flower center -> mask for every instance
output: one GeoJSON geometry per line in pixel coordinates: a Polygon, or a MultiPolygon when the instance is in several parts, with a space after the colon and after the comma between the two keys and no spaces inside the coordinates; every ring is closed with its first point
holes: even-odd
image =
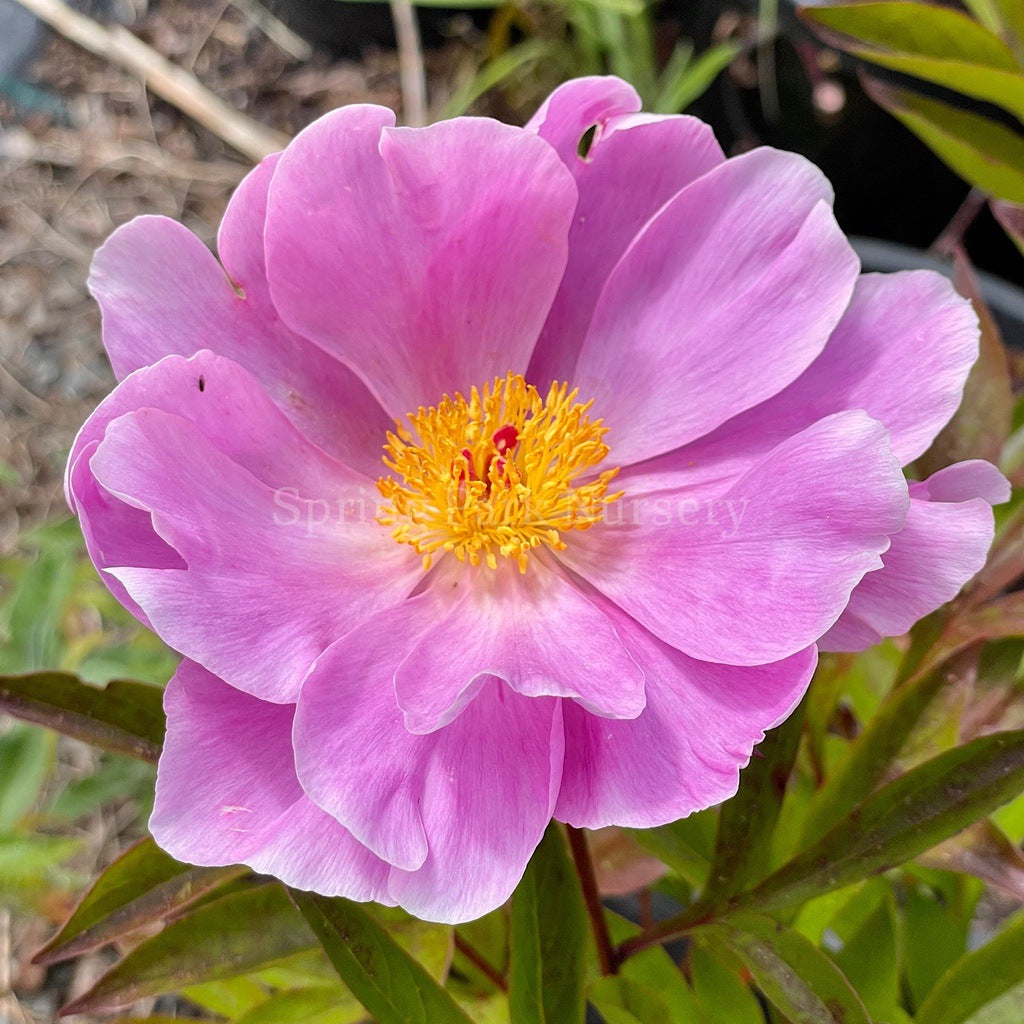
{"type": "Polygon", "coordinates": [[[553,383],[545,398],[519,375],[510,374],[471,392],[468,400],[460,394],[443,397],[437,407],[422,408],[408,415],[409,427],[399,423],[386,440],[384,462],[396,475],[379,479],[378,488],[386,500],[377,521],[392,527],[395,540],[414,546],[428,569],[436,552],[453,552],[460,561],[497,568],[499,556],[516,559],[520,571],[525,573],[529,552],[543,544],[557,551],[567,547],[561,535],[568,530],[588,528],[602,518],[605,506],[623,495],[606,493],[617,468],[588,475],[608,454],[602,421],[588,418],[591,402],[581,403],[565,383],[553,383]]]}

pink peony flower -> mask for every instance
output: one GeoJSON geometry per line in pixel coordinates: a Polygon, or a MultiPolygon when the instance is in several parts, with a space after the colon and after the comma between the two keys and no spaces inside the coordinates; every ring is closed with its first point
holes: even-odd
{"type": "Polygon", "coordinates": [[[952,596],[983,563],[1006,482],[988,463],[962,463],[908,488],[900,468],[921,454],[956,408],[979,341],[972,309],[931,272],[865,276],[832,215],[830,185],[804,158],[763,148],[726,161],[707,126],[692,118],[643,116],[634,90],[615,78],[586,78],[558,88],[525,129],[464,118],[417,130],[394,127],[390,110],[358,105],[328,114],[255,169],[236,192],[219,231],[219,262],[180,224],[146,216],[118,230],[97,255],[90,283],[104,313],[104,339],[120,384],[83,427],[70,459],[67,490],[97,567],[117,598],[185,657],[165,696],[168,722],[151,831],[172,855],[204,866],[243,862],[298,887],[401,906],[423,918],[454,922],[482,915],[508,898],[551,816],[577,826],[657,826],[730,797],[755,744],[800,701],[815,666],[817,646],[856,649],[898,632],[952,596]],[[580,137],[596,124],[592,147],[580,157],[580,137]]]}

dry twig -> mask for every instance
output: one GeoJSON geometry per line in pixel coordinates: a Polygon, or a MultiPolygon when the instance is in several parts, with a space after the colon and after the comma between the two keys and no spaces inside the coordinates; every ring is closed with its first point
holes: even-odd
{"type": "Polygon", "coordinates": [[[229,106],[186,71],[172,63],[121,26],[106,27],[68,7],[62,0],[16,0],[25,8],[56,31],[78,45],[139,77],[153,92],[191,117],[250,159],[257,160],[284,147],[288,139],[229,106]]]}

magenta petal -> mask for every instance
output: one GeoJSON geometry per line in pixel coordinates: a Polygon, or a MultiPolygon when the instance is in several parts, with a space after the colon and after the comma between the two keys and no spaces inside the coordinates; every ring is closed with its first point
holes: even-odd
{"type": "Polygon", "coordinates": [[[378,623],[340,641],[321,656],[302,689],[295,722],[294,741],[299,778],[306,792],[372,850],[397,867],[390,882],[390,894],[411,913],[434,920],[457,921],[479,916],[504,902],[516,884],[551,815],[561,771],[562,740],[560,702],[552,698],[530,699],[517,695],[498,680],[488,680],[454,723],[426,736],[407,732],[390,682],[403,639],[378,623]]]}
{"type": "Polygon", "coordinates": [[[231,688],[196,664],[184,661],[169,684],[163,698],[167,715],[167,733],[158,771],[155,803],[149,829],[162,848],[187,863],[211,866],[245,863],[259,872],[271,873],[289,885],[358,900],[391,903],[387,889],[389,867],[356,842],[346,830],[308,800],[295,777],[290,737],[294,708],[263,702],[231,688]]]}
{"type": "Polygon", "coordinates": [[[271,303],[263,270],[262,233],[267,188],[276,158],[268,158],[243,181],[228,207],[220,236],[227,273],[201,242],[183,226],[163,217],[140,217],[115,231],[95,255],[88,284],[103,313],[103,338],[116,375],[121,378],[170,354],[188,355],[209,348],[247,368],[297,427],[318,445],[367,474],[378,474],[381,438],[392,423],[366,389],[345,366],[284,326],[271,303]]]}
{"type": "Polygon", "coordinates": [[[765,732],[787,718],[806,690],[817,661],[814,647],[776,664],[738,667],[695,661],[635,628],[628,637],[647,674],[648,705],[635,721],[601,720],[570,704],[565,704],[565,761],[555,817],[577,827],[597,828],[612,825],[646,828],[664,824],[732,797],[737,789],[740,769],[748,763],[753,747],[762,740],[765,732]]]}
{"type": "Polygon", "coordinates": [[[904,528],[892,537],[892,544],[883,557],[883,567],[866,575],[853,592],[847,609],[821,642],[823,650],[863,650],[887,636],[897,636],[907,632],[916,621],[952,599],[985,562],[994,532],[994,519],[990,503],[1009,499],[1009,485],[996,468],[980,460],[948,466],[922,483],[910,484],[911,501],[904,528]]]}
{"type": "Polygon", "coordinates": [[[133,565],[156,569],[183,569],[187,567],[182,557],[154,531],[150,514],[126,504],[103,489],[96,481],[91,471],[90,460],[98,446],[98,441],[90,441],[68,467],[67,484],[69,503],[78,516],[87,551],[105,584],[121,604],[151,629],[151,624],[143,611],[130,596],[118,579],[107,571],[112,567],[133,565]]]}
{"type": "Polygon", "coordinates": [[[811,645],[834,624],[863,575],[879,567],[891,535],[902,528],[909,499],[905,480],[889,448],[886,430],[861,412],[834,414],[777,446],[763,461],[715,499],[693,500],[685,488],[660,494],[632,495],[622,501],[624,518],[610,519],[575,538],[558,557],[664,641],[696,659],[736,665],[760,665],[782,660],[811,645]]]}
{"type": "Polygon", "coordinates": [[[729,418],[774,395],[802,373],[823,348],[849,302],[858,273],[858,260],[835,222],[830,206],[831,190],[821,173],[801,157],[761,148],[719,165],[685,188],[650,221],[613,270],[599,298],[573,380],[608,424],[613,462],[622,466],[666,452],[704,435],[729,418]]]}
{"type": "Polygon", "coordinates": [[[567,166],[577,159],[580,143],[586,131],[592,127],[600,129],[611,119],[640,111],[642,103],[637,91],[625,81],[614,76],[589,76],[566,82],[553,91],[526,125],[527,130],[534,131],[554,148],[567,166]]]}
{"type": "Polygon", "coordinates": [[[940,469],[925,481],[910,484],[911,496],[934,502],[966,502],[979,498],[992,505],[1001,504],[1010,500],[1011,488],[1008,480],[995,466],[985,460],[968,460],[940,469]]]}
{"type": "MultiPolygon", "coordinates": [[[[575,179],[580,197],[569,238],[569,262],[530,365],[530,378],[543,388],[553,380],[574,381],[576,362],[599,295],[613,267],[649,219],[681,189],[725,160],[709,126],[694,117],[628,114],[600,119],[586,159],[579,158],[574,145],[564,159],[575,179]]],[[[540,131],[562,154],[565,147],[545,129],[540,131]]]]}
{"type": "Polygon", "coordinates": [[[468,569],[456,563],[440,572],[428,591],[395,610],[381,613],[379,628],[396,630],[415,642],[395,672],[394,684],[398,702],[405,714],[405,727],[415,733],[429,733],[454,719],[475,694],[481,682],[490,675],[504,680],[513,690],[527,697],[557,696],[575,699],[592,712],[618,718],[633,718],[642,711],[645,702],[643,672],[625,648],[615,628],[601,607],[601,595],[585,596],[571,582],[536,559],[522,575],[511,561],[502,564],[497,571],[468,569]]]}
{"type": "Polygon", "coordinates": [[[577,198],[573,180],[549,145],[530,132],[482,119],[458,119],[422,129],[392,129],[393,114],[381,108],[362,106],[333,111],[300,134],[284,154],[271,186],[266,236],[269,274],[274,303],[287,323],[354,368],[396,419],[457,389],[465,392],[510,371],[524,372],[565,266],[568,230],[577,198]]]}
{"type": "MultiPolygon", "coordinates": [[[[100,486],[126,503],[152,514],[154,530],[187,562],[188,570],[126,566],[109,568],[167,643],[235,686],[269,701],[293,702],[302,678],[318,654],[362,617],[405,596],[422,573],[415,553],[396,544],[371,517],[344,515],[344,499],[362,494],[362,477],[341,475],[321,481],[323,489],[283,493],[214,446],[191,422],[159,410],[145,408],[112,421],[90,464],[100,486]],[[302,501],[311,501],[319,514],[300,514],[302,501]]],[[[301,485],[314,471],[296,443],[294,478],[301,485]]],[[[205,393],[216,395],[218,380],[212,380],[205,393]]],[[[268,454],[276,448],[272,432],[267,439],[268,454]]]]}

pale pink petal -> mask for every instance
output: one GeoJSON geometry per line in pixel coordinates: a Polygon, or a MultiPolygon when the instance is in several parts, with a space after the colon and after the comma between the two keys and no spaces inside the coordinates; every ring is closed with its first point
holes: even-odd
{"type": "Polygon", "coordinates": [[[479,916],[504,902],[518,881],[551,815],[561,773],[562,737],[560,702],[552,698],[525,699],[494,678],[482,685],[474,700],[450,725],[426,736],[407,732],[391,681],[405,641],[399,632],[374,623],[331,647],[319,660],[302,689],[295,721],[294,744],[299,778],[307,794],[373,851],[396,866],[388,891],[409,912],[434,920],[457,921],[479,916]]]}
{"type": "Polygon", "coordinates": [[[987,462],[973,461],[947,467],[921,483],[910,484],[911,501],[904,529],[893,536],[891,546],[883,557],[883,568],[866,575],[853,592],[847,609],[820,643],[824,650],[861,650],[880,642],[884,637],[903,635],[920,619],[953,598],[983,566],[994,534],[994,519],[990,502],[998,503],[1009,499],[1009,484],[996,468],[987,462]]]}
{"type": "Polygon", "coordinates": [[[284,154],[271,186],[266,236],[269,279],[275,305],[287,323],[354,368],[396,419],[457,390],[465,392],[510,371],[524,372],[565,266],[568,232],[577,195],[572,179],[549,145],[532,133],[484,119],[458,119],[419,129],[390,128],[394,115],[381,107],[353,106],[330,113],[300,134],[284,154]]]}
{"type": "Polygon", "coordinates": [[[599,295],[613,267],[649,219],[676,193],[725,159],[709,126],[695,118],[684,116],[661,117],[629,113],[600,119],[586,159],[579,157],[574,146],[564,158],[577,183],[579,199],[569,238],[569,262],[530,365],[530,378],[543,388],[553,380],[573,381],[577,359],[599,295]]]}
{"type": "Polygon", "coordinates": [[[740,773],[766,731],[784,720],[803,696],[817,663],[813,646],[778,664],[739,667],[695,661],[634,627],[627,638],[647,675],[648,703],[643,713],[633,721],[599,719],[566,702],[564,709],[566,747],[561,787],[555,817],[577,827],[598,828],[613,824],[641,828],[659,826],[734,796],[740,773]]]}
{"type": "Polygon", "coordinates": [[[262,240],[267,188],[277,157],[268,158],[243,181],[228,207],[220,234],[224,267],[187,228],[164,217],[139,217],[115,231],[95,255],[88,284],[103,313],[103,339],[118,379],[173,353],[188,356],[207,348],[236,361],[255,375],[272,398],[312,441],[366,474],[379,475],[382,436],[392,423],[362,384],[345,366],[284,326],[270,300],[263,268],[262,240]]]}
{"type": "Polygon", "coordinates": [[[624,466],[666,452],[704,435],[733,416],[774,395],[802,373],[820,353],[849,302],[857,276],[858,260],[835,221],[830,207],[831,189],[818,169],[796,155],[761,148],[725,162],[685,188],[650,221],[613,270],[599,298],[573,381],[608,425],[613,463],[624,466]]]}
{"type": "Polygon", "coordinates": [[[426,592],[395,610],[381,613],[379,629],[390,628],[409,638],[412,646],[395,671],[394,687],[407,730],[423,734],[446,725],[460,713],[486,677],[499,677],[518,693],[530,697],[552,696],[572,698],[592,712],[618,718],[634,718],[644,707],[643,672],[624,647],[603,607],[608,605],[600,596],[586,597],[560,572],[549,568],[535,556],[524,575],[507,559],[495,571],[464,566],[453,560],[439,572],[426,592]]]}
{"type": "Polygon", "coordinates": [[[258,871],[274,874],[288,885],[358,900],[390,903],[387,888],[389,867],[356,842],[346,830],[307,799],[295,776],[290,740],[294,707],[267,703],[231,688],[199,666],[185,660],[168,686],[163,700],[167,714],[167,733],[158,770],[155,802],[149,829],[162,848],[186,863],[214,866],[244,863],[258,871]]]}
{"type": "Polygon", "coordinates": [[[832,415],[780,444],[752,470],[715,498],[692,499],[685,486],[658,494],[631,494],[611,508],[606,522],[567,538],[569,545],[558,557],[663,640],[696,659],[736,665],[760,665],[782,660],[811,645],[835,623],[863,574],[879,567],[891,535],[902,528],[908,503],[907,485],[889,447],[886,430],[862,412],[832,415]]]}
{"type": "MultiPolygon", "coordinates": [[[[134,566],[108,567],[167,643],[235,686],[269,701],[294,702],[301,680],[317,655],[362,617],[407,595],[422,572],[413,550],[399,545],[359,506],[363,477],[339,475],[332,490],[302,491],[301,485],[310,469],[296,461],[294,471],[301,488],[286,493],[275,488],[220,450],[188,420],[146,407],[110,422],[90,465],[100,486],[127,504],[151,513],[154,530],[187,562],[188,569],[156,569],[134,566]]],[[[268,453],[276,446],[268,437],[268,453]]]]}

